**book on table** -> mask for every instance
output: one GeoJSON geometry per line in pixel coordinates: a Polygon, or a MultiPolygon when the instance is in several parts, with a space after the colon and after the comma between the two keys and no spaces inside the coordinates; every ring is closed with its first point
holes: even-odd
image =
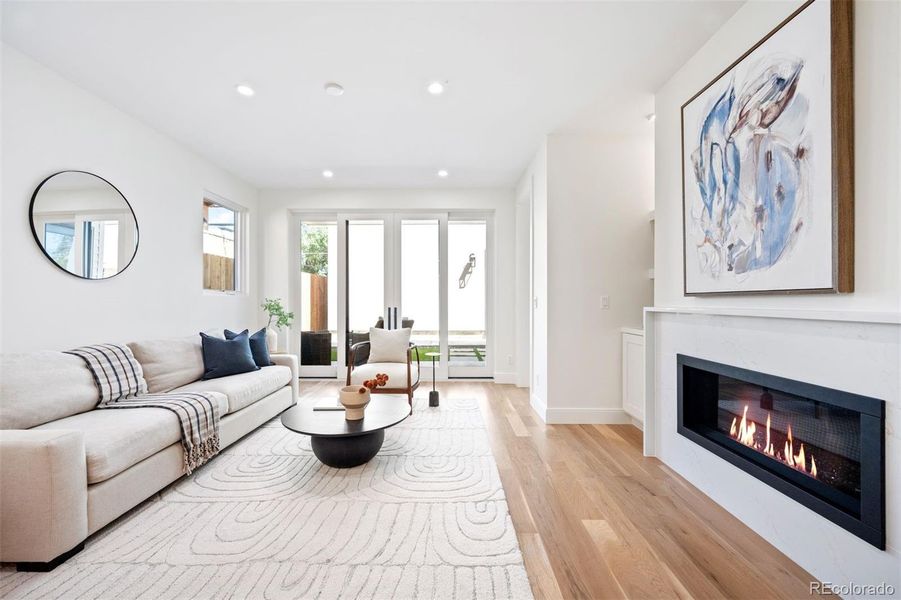
{"type": "Polygon", "coordinates": [[[345,411],[344,407],[337,398],[323,398],[314,401],[313,407],[312,411],[345,411]]]}

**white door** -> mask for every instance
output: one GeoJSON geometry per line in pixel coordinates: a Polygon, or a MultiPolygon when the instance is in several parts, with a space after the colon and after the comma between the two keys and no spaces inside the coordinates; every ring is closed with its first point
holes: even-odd
{"type": "Polygon", "coordinates": [[[451,215],[448,221],[447,236],[447,262],[448,266],[446,302],[447,308],[448,376],[452,378],[485,378],[493,376],[493,354],[490,342],[491,318],[490,310],[492,289],[491,259],[492,225],[490,217],[483,214],[465,215],[451,215]]]}
{"type": "Polygon", "coordinates": [[[431,360],[424,354],[437,351],[441,357],[436,360],[437,378],[488,378],[493,376],[490,336],[491,274],[489,249],[492,241],[490,217],[484,213],[466,214],[428,213],[408,214],[400,213],[393,215],[392,273],[393,283],[388,286],[388,306],[397,307],[398,312],[412,329],[411,340],[419,347],[424,374],[431,375],[431,360]]]}
{"type": "Polygon", "coordinates": [[[411,326],[411,341],[418,346],[424,379],[431,377],[432,359],[426,356],[429,351],[441,354],[435,362],[438,377],[492,377],[489,333],[491,220],[487,215],[449,215],[444,212],[399,213],[353,213],[295,214],[292,225],[297,246],[291,307],[299,315],[290,346],[300,359],[302,377],[345,377],[349,349],[355,343],[367,339],[370,327],[411,326]]]}
{"type": "Polygon", "coordinates": [[[296,214],[292,222],[293,251],[291,309],[295,314],[295,322],[290,331],[289,349],[299,357],[300,377],[333,378],[340,375],[339,362],[339,317],[338,288],[342,272],[339,261],[339,231],[337,214],[296,214]]]}
{"type": "Polygon", "coordinates": [[[447,376],[447,304],[441,299],[446,297],[446,260],[447,214],[443,213],[395,214],[395,242],[394,255],[396,259],[392,306],[396,306],[401,317],[400,326],[409,326],[411,330],[411,341],[416,345],[424,379],[432,377],[432,365],[436,370],[436,377],[444,380],[447,376]],[[438,353],[440,357],[428,357],[429,353],[438,353]]]}
{"type": "Polygon", "coordinates": [[[364,214],[339,214],[339,263],[344,270],[339,282],[339,316],[341,321],[339,364],[346,369],[348,353],[354,344],[367,340],[370,327],[385,327],[389,317],[394,318],[394,279],[396,270],[394,263],[394,219],[392,215],[364,214]]]}

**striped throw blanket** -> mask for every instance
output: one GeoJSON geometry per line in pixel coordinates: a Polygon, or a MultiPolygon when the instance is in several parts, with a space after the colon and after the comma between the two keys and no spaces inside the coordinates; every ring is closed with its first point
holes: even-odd
{"type": "Polygon", "coordinates": [[[219,405],[209,393],[186,393],[148,394],[141,366],[127,346],[114,344],[100,344],[77,348],[66,352],[80,357],[86,362],[100,391],[99,409],[134,408],[161,408],[173,412],[179,419],[181,430],[181,439],[184,451],[184,473],[189,474],[219,452],[219,405]]]}

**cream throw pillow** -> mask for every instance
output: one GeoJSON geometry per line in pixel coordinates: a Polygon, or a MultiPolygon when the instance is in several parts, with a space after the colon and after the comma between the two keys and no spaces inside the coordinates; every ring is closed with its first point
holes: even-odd
{"type": "Polygon", "coordinates": [[[390,330],[375,328],[370,328],[370,348],[369,363],[407,363],[407,352],[411,335],[411,328],[405,328],[390,330]]]}

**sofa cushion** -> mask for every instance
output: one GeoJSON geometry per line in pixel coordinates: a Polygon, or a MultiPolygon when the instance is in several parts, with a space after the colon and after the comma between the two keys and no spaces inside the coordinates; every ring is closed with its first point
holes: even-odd
{"type": "MultiPolygon", "coordinates": [[[[267,339],[267,330],[264,328],[249,336],[249,344],[254,361],[258,367],[270,366],[274,364],[271,359],[267,339]]],[[[224,334],[225,340],[232,340],[240,334],[225,328],[224,334]]],[[[248,333],[247,328],[241,333],[248,333]]]]}
{"type": "Polygon", "coordinates": [[[0,355],[0,429],[28,429],[47,422],[92,410],[99,401],[99,391],[92,374],[82,358],[60,352],[44,351],[28,353],[0,355]]]}
{"type": "Polygon", "coordinates": [[[135,357],[142,366],[149,393],[162,393],[200,379],[204,372],[204,365],[200,337],[195,335],[187,337],[138,341],[128,343],[135,357]]]}
{"type": "MultiPolygon", "coordinates": [[[[88,484],[94,484],[108,479],[175,443],[180,441],[180,426],[177,416],[169,410],[158,408],[134,408],[130,409],[103,409],[93,410],[44,424],[34,429],[49,430],[75,430],[84,432],[88,484]]],[[[224,414],[227,407],[227,399],[220,394],[212,394],[220,406],[220,414],[224,414]]]]}
{"type": "Polygon", "coordinates": [[[411,328],[405,328],[389,330],[375,328],[370,328],[370,352],[368,361],[375,363],[406,363],[408,358],[408,351],[411,334],[411,328]]]}
{"type": "Polygon", "coordinates": [[[260,368],[255,361],[250,347],[248,329],[230,339],[225,339],[200,333],[204,366],[204,371],[202,379],[207,380],[255,371],[260,368]]]}
{"type": "MultiPolygon", "coordinates": [[[[405,389],[407,386],[407,363],[368,363],[355,368],[351,374],[351,384],[362,385],[363,381],[375,378],[376,374],[383,373],[388,375],[389,379],[385,387],[395,389],[405,389]]],[[[412,385],[416,385],[419,381],[417,369],[415,365],[411,365],[411,375],[412,385]]]]}
{"type": "Polygon", "coordinates": [[[290,368],[282,366],[269,366],[250,372],[209,380],[198,381],[176,388],[172,392],[197,392],[210,391],[222,393],[228,398],[228,413],[233,413],[252,404],[285,386],[290,384],[292,376],[290,368]]]}

